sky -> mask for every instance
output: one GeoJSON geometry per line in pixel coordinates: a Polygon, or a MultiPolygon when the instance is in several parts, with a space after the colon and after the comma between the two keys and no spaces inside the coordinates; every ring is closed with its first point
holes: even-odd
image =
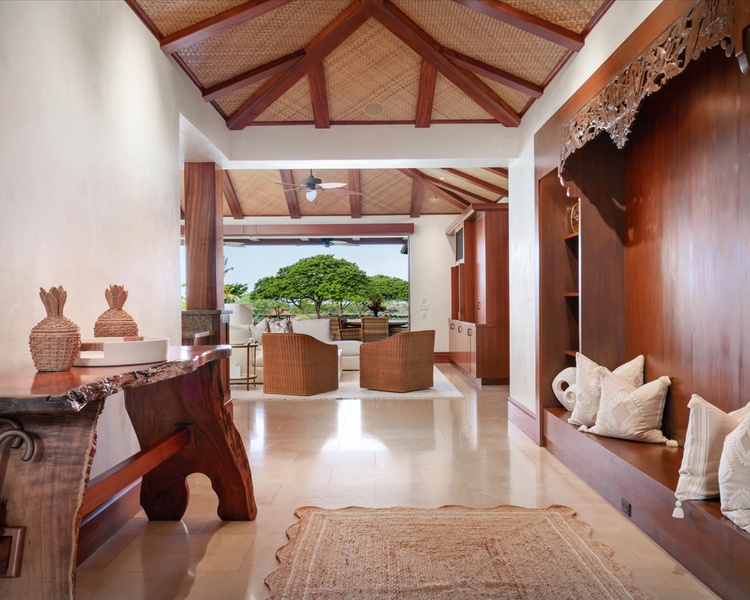
{"type": "MultiPolygon", "coordinates": [[[[297,246],[249,246],[240,248],[224,246],[224,255],[228,260],[227,267],[233,268],[225,276],[225,283],[248,283],[251,290],[259,278],[276,275],[281,267],[288,266],[303,258],[325,253],[355,263],[369,276],[381,274],[408,280],[408,255],[400,254],[401,244],[388,244],[387,245],[335,246],[326,248],[321,245],[297,246]]],[[[185,247],[181,246],[181,281],[185,283],[185,247]]]]}

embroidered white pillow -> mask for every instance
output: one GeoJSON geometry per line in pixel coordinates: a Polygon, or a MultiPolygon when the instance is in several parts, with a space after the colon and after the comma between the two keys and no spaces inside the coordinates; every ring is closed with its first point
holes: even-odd
{"type": "Polygon", "coordinates": [[[739,527],[750,533],[750,415],[748,415],[739,424],[725,439],[719,467],[719,483],[722,513],[739,527]]]}
{"type": "MultiPolygon", "coordinates": [[[[596,421],[599,406],[601,391],[600,375],[598,371],[599,365],[580,353],[576,353],[576,373],[575,404],[569,422],[575,425],[593,426],[596,421]]],[[[622,378],[636,388],[643,385],[644,356],[640,355],[615,369],[614,373],[622,378]]]]}
{"type": "Polygon", "coordinates": [[[666,438],[660,430],[667,390],[672,381],[665,375],[640,387],[636,387],[604,367],[600,367],[601,383],[601,399],[595,425],[591,427],[581,426],[578,430],[603,436],[652,443],[665,443],[669,446],[677,446],[677,442],[666,438]]]}
{"type": "Polygon", "coordinates": [[[289,328],[287,321],[274,322],[276,321],[269,321],[268,325],[269,329],[269,333],[275,334],[282,333],[289,333],[289,328]]]}
{"type": "Polygon", "coordinates": [[[264,318],[255,325],[249,326],[250,334],[250,339],[254,342],[258,343],[259,345],[262,344],[262,333],[269,333],[268,324],[268,319],[264,318]]]}
{"type": "Polygon", "coordinates": [[[750,414],[750,404],[728,414],[713,405],[700,396],[694,394],[687,405],[690,410],[683,455],[675,494],[677,501],[673,517],[682,518],[681,502],[687,500],[696,500],[719,497],[719,464],[726,436],[734,430],[745,415],[750,414]]]}

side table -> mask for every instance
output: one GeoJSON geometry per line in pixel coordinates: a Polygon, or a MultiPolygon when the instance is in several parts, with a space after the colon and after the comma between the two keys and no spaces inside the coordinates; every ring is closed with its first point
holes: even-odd
{"type": "Polygon", "coordinates": [[[248,391],[251,381],[255,388],[257,376],[256,369],[256,355],[258,344],[257,342],[249,342],[242,344],[233,344],[230,346],[234,349],[246,349],[246,369],[244,377],[235,378],[231,378],[229,382],[244,382],[248,391]]]}

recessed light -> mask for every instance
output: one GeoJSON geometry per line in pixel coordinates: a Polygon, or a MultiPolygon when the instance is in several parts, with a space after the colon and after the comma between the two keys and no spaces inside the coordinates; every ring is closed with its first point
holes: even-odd
{"type": "Polygon", "coordinates": [[[384,108],[382,104],[376,102],[372,102],[365,105],[363,110],[365,114],[372,117],[381,115],[384,111],[384,108]]]}

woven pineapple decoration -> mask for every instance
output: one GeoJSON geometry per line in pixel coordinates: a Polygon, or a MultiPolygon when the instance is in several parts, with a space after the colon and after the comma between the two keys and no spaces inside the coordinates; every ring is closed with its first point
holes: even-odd
{"type": "Polygon", "coordinates": [[[37,370],[41,372],[56,372],[69,370],[79,356],[81,340],[79,327],[69,319],[63,316],[63,310],[68,295],[62,287],[52,287],[48,292],[40,287],[40,296],[46,310],[47,316],[32,329],[29,339],[29,344],[33,362],[37,370]]]}
{"type": "Polygon", "coordinates": [[[105,297],[110,308],[99,316],[94,327],[94,337],[125,337],[138,336],[138,327],[133,318],[126,312],[122,308],[128,297],[128,292],[120,285],[110,285],[105,292],[105,297]]]}

